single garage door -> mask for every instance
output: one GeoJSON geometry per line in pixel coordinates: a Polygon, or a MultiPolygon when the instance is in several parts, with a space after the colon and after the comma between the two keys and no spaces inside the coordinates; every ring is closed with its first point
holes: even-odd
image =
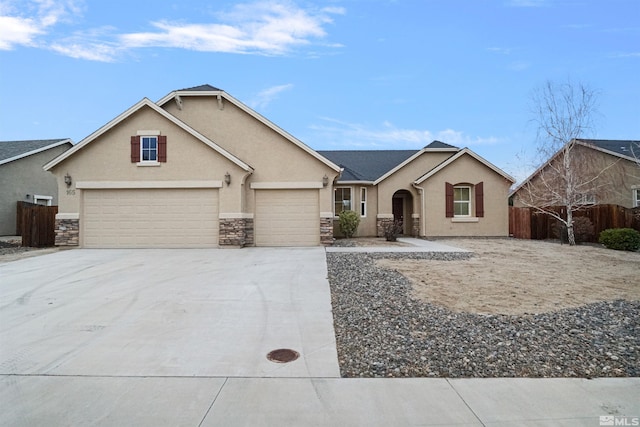
{"type": "Polygon", "coordinates": [[[118,247],[137,248],[217,247],[218,243],[218,190],[214,189],[113,189],[105,190],[84,190],[81,226],[83,234],[83,246],[91,248],[114,248],[118,247]]]}
{"type": "Polygon", "coordinates": [[[320,244],[319,192],[316,188],[312,190],[256,190],[256,204],[254,225],[256,246],[315,246],[320,244]]]}

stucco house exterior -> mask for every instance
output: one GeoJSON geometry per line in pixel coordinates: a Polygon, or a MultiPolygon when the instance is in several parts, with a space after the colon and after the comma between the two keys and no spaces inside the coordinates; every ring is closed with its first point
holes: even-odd
{"type": "Polygon", "coordinates": [[[16,216],[17,202],[20,201],[51,206],[58,205],[58,187],[55,177],[43,170],[43,165],[72,147],[71,139],[65,138],[63,139],[0,141],[0,180],[2,187],[0,194],[0,235],[16,235],[16,216]]]}
{"type": "MultiPolygon", "coordinates": [[[[581,205],[612,204],[622,206],[626,208],[635,208],[640,206],[640,140],[575,139],[571,141],[574,160],[580,165],[577,169],[577,182],[584,182],[583,191],[578,191],[576,204],[581,205]]],[[[536,193],[544,190],[545,186],[540,183],[540,179],[552,180],[554,173],[552,167],[561,154],[562,149],[556,153],[526,179],[513,189],[511,195],[513,206],[520,207],[528,206],[527,202],[535,202],[536,197],[544,201],[544,194],[538,196],[536,193]]]]}
{"type": "Polygon", "coordinates": [[[338,196],[342,207],[349,187],[351,206],[366,210],[359,235],[376,235],[379,227],[392,218],[402,200],[402,216],[409,219],[405,233],[424,236],[475,235],[507,236],[508,232],[507,193],[512,181],[510,177],[471,151],[435,142],[422,150],[391,155],[392,162],[385,161],[380,174],[358,176],[333,152],[317,152],[222,90],[208,85],[172,91],[156,103],[146,97],[43,167],[55,175],[59,189],[59,212],[56,218],[56,245],[88,247],[232,247],[255,246],[312,246],[332,243],[338,196]]]}
{"type": "MultiPolygon", "coordinates": [[[[412,236],[431,237],[456,236],[508,236],[508,193],[514,179],[469,149],[462,149],[439,141],[435,141],[420,150],[342,151],[319,151],[324,156],[343,168],[343,172],[334,185],[334,211],[338,213],[343,209],[354,210],[360,214],[361,220],[356,236],[383,236],[385,226],[396,221],[402,222],[403,234],[412,236]]],[[[339,236],[339,227],[335,223],[334,230],[339,236]]]]}

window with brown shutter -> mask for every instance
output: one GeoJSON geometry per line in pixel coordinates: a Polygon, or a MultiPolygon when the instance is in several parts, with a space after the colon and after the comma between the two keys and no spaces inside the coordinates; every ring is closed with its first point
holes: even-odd
{"type": "Polygon", "coordinates": [[[140,162],[140,136],[131,136],[131,162],[134,163],[140,162]]]}
{"type": "Polygon", "coordinates": [[[445,209],[447,218],[452,218],[454,215],[454,188],[453,184],[446,182],[445,185],[445,209]]]}
{"type": "Polygon", "coordinates": [[[475,203],[476,217],[483,217],[484,215],[484,207],[483,186],[483,182],[478,182],[480,183],[476,184],[474,189],[475,191],[475,203]]]}

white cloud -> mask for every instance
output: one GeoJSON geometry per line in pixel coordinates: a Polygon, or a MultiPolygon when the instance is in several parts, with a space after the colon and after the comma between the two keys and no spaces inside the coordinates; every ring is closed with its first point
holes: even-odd
{"type": "Polygon", "coordinates": [[[39,35],[44,33],[44,28],[38,23],[31,19],[7,16],[0,16],[0,50],[11,50],[17,45],[29,46],[33,44],[34,38],[39,35]]]}
{"type": "Polygon", "coordinates": [[[390,122],[385,122],[377,126],[372,126],[355,123],[350,123],[327,117],[323,117],[324,124],[310,126],[312,129],[322,135],[324,141],[342,149],[350,148],[391,149],[414,149],[421,148],[436,140],[460,147],[497,144],[501,141],[495,137],[471,137],[460,131],[447,129],[435,132],[424,129],[408,129],[398,128],[390,122]]]}
{"type": "Polygon", "coordinates": [[[67,56],[89,60],[109,62],[134,49],[155,47],[184,49],[206,52],[220,52],[244,54],[284,55],[299,47],[316,43],[326,48],[342,47],[336,43],[319,43],[327,34],[325,27],[332,22],[332,16],[345,14],[345,10],[339,7],[317,8],[303,8],[288,0],[269,0],[234,5],[230,10],[218,13],[214,22],[186,22],[167,19],[150,22],[148,31],[118,34],[114,31],[98,34],[100,29],[93,29],[77,31],[71,35],[53,40],[45,40],[53,27],[82,13],[81,0],[21,0],[0,0],[0,50],[8,50],[21,46],[36,46],[50,49],[67,56]]]}
{"type": "Polygon", "coordinates": [[[512,49],[510,48],[492,47],[485,49],[491,52],[499,54],[508,55],[512,52],[512,49]]]}
{"type": "Polygon", "coordinates": [[[274,100],[278,95],[284,91],[289,90],[293,88],[293,84],[285,84],[271,87],[260,92],[253,100],[248,103],[253,109],[260,108],[264,108],[274,100]]]}
{"type": "Polygon", "coordinates": [[[236,5],[231,11],[219,14],[221,22],[215,23],[191,23],[163,21],[150,23],[157,31],[125,34],[118,37],[125,48],[156,47],[167,47],[209,52],[244,53],[253,53],[271,55],[285,54],[297,46],[310,44],[312,40],[326,37],[326,32],[323,25],[332,22],[330,15],[342,12],[335,8],[319,11],[305,10],[292,3],[281,1],[266,1],[262,2],[236,5]]]}
{"type": "Polygon", "coordinates": [[[47,33],[55,25],[81,13],[81,8],[78,2],[73,0],[28,0],[19,2],[5,1],[0,1],[0,50],[11,50],[19,46],[35,46],[39,44],[39,38],[47,33]]]}

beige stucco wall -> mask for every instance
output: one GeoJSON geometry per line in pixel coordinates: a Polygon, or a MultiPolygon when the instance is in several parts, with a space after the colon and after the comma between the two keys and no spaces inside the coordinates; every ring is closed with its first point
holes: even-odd
{"type": "MultiPolygon", "coordinates": [[[[255,171],[246,181],[247,201],[246,212],[254,212],[255,193],[251,188],[251,183],[272,182],[286,182],[290,183],[321,182],[326,174],[331,184],[339,173],[319,160],[314,158],[307,152],[227,100],[222,99],[223,109],[219,108],[217,97],[182,96],[182,109],[179,109],[174,101],[170,101],[162,107],[251,166],[255,171]]],[[[330,185],[320,190],[320,212],[332,212],[333,191],[330,185]]]]}
{"type": "MultiPolygon", "coordinates": [[[[426,180],[420,185],[425,191],[424,221],[421,225],[421,233],[428,237],[453,236],[508,236],[508,194],[511,182],[469,155],[463,155],[452,163],[426,180]],[[476,184],[480,182],[484,182],[484,217],[477,218],[477,222],[459,222],[454,218],[447,218],[445,214],[445,182],[453,184],[476,184]]],[[[471,196],[473,210],[475,216],[475,194],[473,190],[471,196]]]]}
{"type": "MultiPolygon", "coordinates": [[[[640,166],[634,162],[581,146],[575,146],[576,154],[583,159],[582,166],[589,165],[579,172],[584,173],[582,181],[589,180],[593,177],[599,176],[593,182],[594,190],[588,190],[595,192],[597,204],[615,204],[629,208],[633,208],[632,190],[640,187],[640,166]]],[[[525,206],[520,197],[527,197],[527,188],[521,188],[513,195],[513,205],[517,207],[525,206]]],[[[531,178],[531,186],[539,185],[539,176],[531,178]]]]}
{"type": "Polygon", "coordinates": [[[231,186],[224,185],[219,192],[221,212],[242,212],[242,202],[240,187],[245,171],[241,168],[147,106],[137,112],[81,149],[72,156],[55,166],[52,171],[56,176],[60,191],[59,206],[59,213],[79,213],[82,190],[76,188],[77,182],[96,181],[224,181],[224,176],[228,171],[232,177],[231,186]],[[158,130],[167,137],[167,162],[156,166],[140,166],[130,161],[130,137],[142,130],[158,130]],[[64,182],[64,176],[67,172],[73,178],[73,184],[68,189],[64,182]]]}
{"type": "Polygon", "coordinates": [[[0,166],[0,182],[2,186],[0,193],[0,235],[14,235],[16,231],[16,210],[18,201],[34,202],[33,195],[52,196],[52,205],[58,205],[58,189],[55,177],[47,171],[43,170],[43,166],[54,158],[70,148],[71,144],[65,144],[36,154],[4,164],[0,166]]]}

